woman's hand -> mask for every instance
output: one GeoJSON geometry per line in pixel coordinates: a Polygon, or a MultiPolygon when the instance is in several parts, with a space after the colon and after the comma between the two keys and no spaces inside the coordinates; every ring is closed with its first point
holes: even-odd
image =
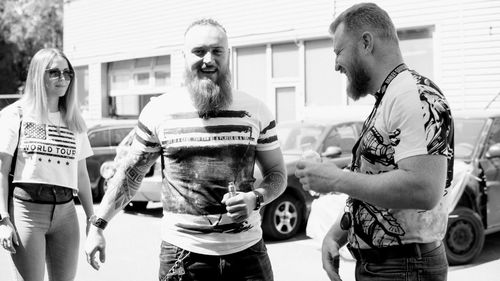
{"type": "Polygon", "coordinates": [[[6,218],[0,222],[0,244],[5,250],[10,252],[10,253],[15,255],[16,251],[14,246],[19,246],[19,242],[17,233],[15,228],[9,218],[6,218]]]}

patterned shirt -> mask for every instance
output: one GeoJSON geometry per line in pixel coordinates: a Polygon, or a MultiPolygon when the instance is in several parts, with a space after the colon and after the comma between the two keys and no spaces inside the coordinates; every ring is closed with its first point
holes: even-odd
{"type": "Polygon", "coordinates": [[[359,146],[354,157],[352,169],[356,172],[368,174],[378,174],[398,169],[398,161],[408,157],[425,154],[434,155],[442,155],[447,157],[447,178],[443,198],[433,210],[400,209],[392,209],[382,208],[362,201],[349,199],[347,203],[350,212],[353,216],[353,223],[349,231],[349,243],[356,248],[377,248],[412,243],[424,243],[442,240],[445,235],[448,215],[447,196],[453,175],[453,158],[454,140],[453,121],[448,103],[438,87],[433,82],[413,71],[406,69],[403,63],[400,67],[401,72],[393,74],[393,80],[379,90],[376,95],[377,101],[373,112],[365,122],[363,132],[360,138],[359,146]]]}
{"type": "Polygon", "coordinates": [[[163,240],[190,251],[210,255],[222,255],[237,252],[247,248],[260,240],[262,235],[259,211],[254,211],[245,223],[234,223],[227,215],[226,205],[220,202],[228,189],[229,182],[234,182],[238,191],[247,192],[253,190],[256,151],[265,151],[278,148],[275,122],[268,108],[258,100],[242,92],[233,92],[233,101],[230,108],[208,118],[201,118],[192,104],[190,96],[185,88],[180,88],[150,101],[140,115],[136,138],[132,145],[134,149],[162,154],[164,166],[163,172],[162,197],[164,212],[162,232],[163,240]]]}

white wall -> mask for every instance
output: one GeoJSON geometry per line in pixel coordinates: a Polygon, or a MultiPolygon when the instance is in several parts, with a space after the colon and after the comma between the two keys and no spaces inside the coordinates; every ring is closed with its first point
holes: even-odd
{"type": "MultiPolygon", "coordinates": [[[[166,55],[171,55],[172,69],[172,86],[179,85],[182,80],[183,62],[180,50],[185,29],[190,22],[201,17],[212,17],[217,19],[227,28],[230,44],[234,47],[328,37],[328,24],[334,16],[358,1],[346,0],[310,0],[306,1],[292,0],[257,0],[249,1],[227,0],[187,0],[183,1],[163,0],[73,0],[65,2],[64,23],[64,47],[74,66],[94,64],[133,58],[166,55]]],[[[417,1],[379,0],[374,1],[389,12],[397,28],[434,26],[434,79],[445,93],[454,109],[484,108],[500,90],[500,13],[500,0],[425,0],[417,1]]],[[[500,110],[500,98],[492,106],[500,110]]],[[[103,87],[95,85],[90,87],[95,89],[103,87]]],[[[91,92],[92,96],[101,93],[91,92]]]]}

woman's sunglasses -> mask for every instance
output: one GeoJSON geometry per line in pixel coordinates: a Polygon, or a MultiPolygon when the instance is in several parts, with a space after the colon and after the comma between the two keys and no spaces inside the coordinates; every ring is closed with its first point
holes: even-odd
{"type": "Polygon", "coordinates": [[[45,70],[48,74],[49,79],[60,80],[58,79],[64,78],[64,80],[70,81],[74,76],[74,72],[68,69],[61,70],[57,68],[50,68],[52,69],[47,69],[45,70]]]}

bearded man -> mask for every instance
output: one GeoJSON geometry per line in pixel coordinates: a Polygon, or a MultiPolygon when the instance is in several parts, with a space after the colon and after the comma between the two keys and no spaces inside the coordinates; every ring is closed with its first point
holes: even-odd
{"type": "Polygon", "coordinates": [[[370,94],[376,98],[372,111],[365,121],[357,142],[354,147],[350,171],[341,170],[331,162],[315,163],[308,161],[298,161],[295,173],[305,188],[320,192],[340,192],[348,195],[344,212],[331,227],[323,240],[322,251],[323,267],[331,280],[341,280],[339,273],[339,248],[346,244],[356,261],[355,276],[356,281],[375,280],[399,280],[442,281],[447,280],[448,265],[443,240],[446,230],[450,189],[453,175],[454,143],[454,125],[451,110],[444,94],[434,82],[408,67],[403,60],[396,28],[387,12],[374,3],[360,3],[352,6],[336,16],[329,29],[332,36],[335,56],[335,69],[346,75],[348,83],[347,94],[355,100],[370,94]]]}
{"type": "Polygon", "coordinates": [[[163,209],[159,280],[273,280],[272,268],[262,237],[259,209],[279,196],[286,188],[286,173],[282,154],[277,139],[274,117],[263,103],[249,95],[231,88],[229,66],[229,51],[226,30],[214,19],[202,19],[191,24],[185,33],[184,48],[185,68],[185,86],[151,100],[140,114],[135,139],[125,160],[121,162],[114,176],[109,182],[108,187],[88,235],[86,246],[87,260],[96,270],[100,267],[94,256],[99,252],[101,262],[104,262],[105,242],[103,231],[109,220],[130,201],[140,186],[143,177],[158,157],[162,157],[162,197],[163,209]],[[257,161],[265,178],[259,186],[254,186],[253,170],[257,161]]]}

